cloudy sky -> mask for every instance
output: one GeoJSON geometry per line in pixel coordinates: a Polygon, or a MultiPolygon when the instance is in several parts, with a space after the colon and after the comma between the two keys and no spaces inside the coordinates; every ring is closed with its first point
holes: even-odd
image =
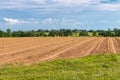
{"type": "Polygon", "coordinates": [[[0,29],[5,30],[8,28],[10,28],[13,30],[29,30],[33,29],[36,30],[40,28],[43,29],[58,29],[65,28],[76,29],[74,28],[81,29],[105,29],[112,28],[110,29],[116,28],[120,28],[120,0],[0,0],[0,29]]]}

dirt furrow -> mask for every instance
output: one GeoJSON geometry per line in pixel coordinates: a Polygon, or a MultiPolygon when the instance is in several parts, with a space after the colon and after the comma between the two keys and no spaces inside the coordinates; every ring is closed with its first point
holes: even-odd
{"type": "Polygon", "coordinates": [[[58,58],[63,58],[61,59],[68,58],[77,58],[85,56],[94,54],[107,53],[119,53],[120,51],[120,38],[110,37],[82,37],[74,38],[70,37],[64,38],[66,37],[61,38],[55,37],[57,38],[13,38],[9,39],[9,38],[4,39],[0,39],[0,65],[8,63],[19,63],[30,64],[44,61],[51,60],[58,58]]]}
{"type": "Polygon", "coordinates": [[[113,39],[115,38],[110,38],[111,48],[111,52],[113,53],[117,53],[116,49],[115,48],[114,40],[113,39]]]}
{"type": "MultiPolygon", "coordinates": [[[[59,40],[61,41],[56,41],[49,43],[35,46],[32,46],[27,48],[15,50],[9,52],[3,53],[0,54],[0,56],[8,55],[9,54],[13,54],[13,55],[23,52],[31,50],[42,47],[46,46],[45,47],[59,44],[60,42],[61,44],[65,42],[69,42],[70,40],[63,41],[59,40]]],[[[23,45],[23,44],[22,43],[22,45],[23,45]]]]}
{"type": "Polygon", "coordinates": [[[100,43],[101,43],[102,39],[101,37],[101,39],[97,39],[92,42],[90,42],[92,43],[88,45],[82,53],[81,51],[82,56],[80,57],[91,55],[89,54],[93,54],[93,51],[96,50],[100,43]]]}
{"type": "MultiPolygon", "coordinates": [[[[2,42],[2,43],[5,45],[1,46],[0,50],[1,48],[0,53],[0,54],[5,53],[12,52],[10,51],[14,52],[17,51],[15,52],[19,51],[18,52],[22,50],[24,51],[26,49],[33,48],[38,46],[39,47],[41,45],[43,45],[55,42],[61,41],[65,41],[66,39],[62,38],[64,39],[62,40],[59,38],[51,39],[53,38],[48,39],[50,38],[42,38],[44,39],[40,38],[41,39],[37,38],[33,39],[35,38],[32,39],[31,37],[29,41],[29,37],[27,41],[26,39],[27,39],[26,37],[24,41],[24,38],[19,40],[16,41],[18,42],[15,41],[17,39],[15,37],[15,40],[14,40],[15,42],[9,44],[6,44],[2,42]],[[16,46],[17,46],[17,47],[16,48],[16,46]]],[[[7,39],[5,42],[7,41],[9,43],[9,42],[7,39]]],[[[70,38],[67,39],[68,41],[69,39],[70,38]]],[[[11,41],[10,40],[10,42],[11,42],[11,41]]]]}
{"type": "Polygon", "coordinates": [[[85,48],[92,42],[98,38],[96,38],[85,42],[79,43],[81,44],[77,46],[67,51],[66,51],[58,56],[61,58],[71,58],[80,57],[82,55],[81,52],[87,49],[85,48]],[[88,43],[89,43],[89,44],[88,45],[88,43]]]}
{"type": "Polygon", "coordinates": [[[117,36],[115,39],[114,37],[114,42],[113,40],[115,48],[117,53],[119,53],[120,51],[120,40],[117,36]]]}
{"type": "Polygon", "coordinates": [[[63,54],[68,51],[83,44],[87,42],[92,41],[94,39],[90,40],[92,39],[88,40],[87,40],[79,44],[72,46],[61,51],[56,53],[56,54],[49,56],[40,60],[41,61],[53,59],[58,57],[62,54],[63,54]]]}
{"type": "MultiPolygon", "coordinates": [[[[102,52],[102,49],[100,52],[100,48],[103,47],[103,44],[106,39],[107,38],[99,38],[98,40],[98,44],[97,44],[95,49],[93,50],[92,50],[91,54],[98,54],[102,52]],[[100,41],[99,42],[99,40],[100,40],[100,41]]],[[[96,41],[94,44],[97,43],[96,41]]]]}
{"type": "Polygon", "coordinates": [[[92,52],[96,54],[107,53],[108,51],[108,43],[107,45],[108,41],[108,38],[104,38],[103,43],[102,41],[98,49],[97,49],[92,52]]]}
{"type": "MultiPolygon", "coordinates": [[[[33,49],[33,50],[29,50],[26,52],[24,51],[24,52],[19,52],[19,53],[17,53],[18,55],[12,55],[10,54],[8,55],[9,54],[2,56],[2,59],[1,59],[3,63],[3,60],[5,60],[5,62],[13,60],[14,61],[14,59],[18,59],[21,58],[21,57],[24,58],[25,57],[26,58],[27,56],[29,56],[29,55],[33,55],[37,53],[34,53],[34,51],[38,53],[39,51],[36,51],[36,49],[35,50],[33,49]],[[31,51],[33,51],[31,52],[31,51]],[[21,53],[23,53],[21,54],[21,53]],[[31,53],[31,54],[30,54],[31,53]]],[[[51,45],[47,45],[47,46],[41,46],[46,48],[46,51],[47,51],[47,48],[46,48],[48,46],[48,50],[49,48],[52,48],[52,47],[59,48],[60,45],[68,45],[68,43],[73,42],[72,40],[71,41],[63,42],[62,43],[59,42],[59,43],[55,44],[54,46],[52,43],[51,45]],[[51,47],[51,46],[53,46],[51,47]],[[56,45],[56,46],[55,45],[56,45]],[[57,47],[58,46],[58,47],[57,47]]],[[[43,55],[45,55],[44,53],[43,55]]]]}

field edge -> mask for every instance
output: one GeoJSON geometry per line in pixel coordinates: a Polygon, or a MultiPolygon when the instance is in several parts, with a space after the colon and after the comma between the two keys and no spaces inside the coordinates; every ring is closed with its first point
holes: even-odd
{"type": "Polygon", "coordinates": [[[29,65],[13,65],[9,64],[1,67],[0,70],[0,79],[3,80],[21,80],[88,80],[86,79],[93,80],[118,80],[120,75],[120,54],[99,54],[97,55],[90,55],[85,57],[74,59],[59,59],[46,62],[38,64],[34,64],[27,66],[29,65]]]}

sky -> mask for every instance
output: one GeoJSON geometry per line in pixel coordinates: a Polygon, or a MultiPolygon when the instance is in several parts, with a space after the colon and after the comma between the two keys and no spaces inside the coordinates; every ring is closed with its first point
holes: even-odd
{"type": "Polygon", "coordinates": [[[5,30],[8,28],[12,29],[13,30],[27,30],[50,29],[64,29],[62,28],[69,29],[85,29],[89,30],[92,29],[96,30],[99,29],[103,29],[105,30],[109,28],[111,29],[116,28],[120,28],[120,0],[0,0],[0,28],[1,30],[5,30]]]}

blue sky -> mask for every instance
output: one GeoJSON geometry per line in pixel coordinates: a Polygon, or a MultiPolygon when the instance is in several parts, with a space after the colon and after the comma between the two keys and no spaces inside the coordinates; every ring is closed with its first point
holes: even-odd
{"type": "Polygon", "coordinates": [[[12,29],[13,30],[29,30],[33,29],[36,30],[41,28],[42,29],[59,29],[63,28],[76,29],[105,29],[112,28],[110,29],[116,28],[120,28],[120,0],[1,0],[0,3],[0,28],[1,30],[5,30],[8,28],[12,29]]]}

